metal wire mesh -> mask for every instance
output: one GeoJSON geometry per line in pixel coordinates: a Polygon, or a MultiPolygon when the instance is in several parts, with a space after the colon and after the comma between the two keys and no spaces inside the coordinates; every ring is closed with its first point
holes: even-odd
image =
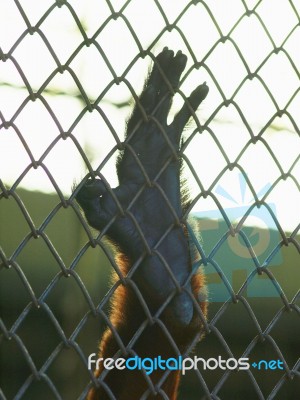
{"type": "MultiPolygon", "coordinates": [[[[268,344],[269,354],[283,362],[284,370],[273,377],[267,390],[261,379],[251,370],[247,371],[248,384],[252,387],[251,398],[265,399],[298,398],[299,394],[294,397],[284,397],[282,390],[298,381],[300,364],[299,354],[286,354],[283,338],[276,334],[277,326],[289,327],[285,315],[293,315],[292,330],[286,335],[292,346],[299,346],[299,288],[292,293],[284,288],[271,267],[272,260],[286,247],[295,249],[292,263],[299,266],[299,224],[290,235],[286,233],[275,213],[268,203],[269,197],[281,183],[290,180],[299,193],[298,171],[299,167],[299,153],[292,159],[288,168],[282,166],[279,158],[268,143],[266,133],[277,118],[286,117],[295,135],[300,135],[296,114],[290,111],[299,94],[299,60],[289,53],[289,40],[300,33],[299,2],[290,0],[282,1],[294,18],[279,45],[260,13],[266,1],[249,2],[241,0],[230,6],[237,10],[238,16],[230,28],[226,30],[215,16],[214,1],[190,1],[180,5],[180,11],[172,21],[165,11],[164,1],[155,0],[151,2],[163,21],[163,27],[155,32],[154,40],[145,48],[125,12],[134,2],[130,0],[118,5],[108,0],[104,3],[109,11],[103,23],[89,37],[72,1],[57,0],[51,3],[36,22],[32,23],[28,4],[15,0],[10,3],[17,9],[20,34],[8,51],[0,50],[0,61],[17,71],[21,84],[13,89],[25,91],[26,95],[9,119],[0,111],[1,135],[7,135],[13,131],[30,160],[11,186],[1,181],[0,205],[12,199],[18,224],[26,223],[27,232],[24,237],[14,238],[18,243],[10,248],[0,248],[2,278],[1,287],[6,287],[5,296],[2,296],[3,308],[14,304],[15,287],[9,277],[13,274],[26,290],[26,303],[10,321],[7,309],[1,322],[1,350],[10,361],[9,375],[22,363],[21,376],[12,390],[3,380],[0,397],[6,400],[10,394],[14,399],[35,398],[30,390],[36,385],[37,389],[48,391],[44,398],[84,398],[95,381],[92,372],[87,370],[87,356],[96,345],[95,339],[106,324],[117,335],[108,317],[108,304],[117,284],[109,289],[102,299],[91,294],[91,282],[85,283],[81,275],[80,264],[91,249],[101,249],[115,270],[119,270],[103,238],[105,231],[99,235],[91,231],[81,214],[73,196],[66,198],[47,164],[47,157],[62,141],[72,141],[91,176],[102,174],[106,164],[122,145],[122,137],[100,106],[111,86],[124,84],[135,99],[138,95],[127,77],[135,63],[142,58],[153,58],[154,51],[164,34],[175,31],[183,42],[192,61],[187,76],[200,67],[205,70],[219,96],[219,102],[203,124],[198,123],[188,143],[192,143],[200,133],[209,133],[224,159],[226,164],[209,185],[204,185],[185,154],[183,158],[197,184],[198,190],[193,202],[210,197],[214,200],[226,224],[225,234],[216,238],[210,251],[205,251],[202,243],[197,243],[203,265],[212,267],[220,276],[229,298],[212,306],[206,326],[206,337],[199,346],[200,354],[210,353],[211,339],[226,356],[252,356],[260,344],[268,344]],[[115,142],[112,149],[95,170],[74,131],[87,114],[96,112],[100,114],[115,142]],[[214,191],[226,173],[235,169],[240,171],[254,198],[236,227],[229,221],[226,208],[220,202],[214,191]],[[46,148],[40,158],[36,156],[18,121],[24,110],[36,101],[41,102],[59,133],[46,148]],[[119,20],[125,24],[136,46],[135,55],[120,75],[118,74],[97,39],[110,23],[119,20]],[[45,51],[49,53],[54,67],[38,89],[32,86],[18,61],[17,50],[28,37],[38,37],[45,51]],[[234,288],[216,257],[230,236],[240,235],[253,263],[252,269],[242,281],[239,290],[234,288]],[[101,93],[91,100],[72,63],[81,52],[92,48],[98,53],[111,75],[101,93]],[[44,25],[54,12],[63,12],[73,19],[80,38],[79,43],[66,62],[62,63],[55,47],[44,32],[44,25]],[[268,255],[263,261],[256,255],[253,243],[243,230],[244,224],[252,210],[262,206],[270,216],[277,227],[278,239],[268,251],[268,255]],[[51,91],[48,84],[60,74],[68,73],[76,84],[78,94],[58,91],[51,94],[78,98],[84,105],[66,130],[46,97],[51,91]],[[218,137],[210,126],[221,110],[231,106],[238,114],[248,137],[235,158],[228,156],[218,137]],[[245,71],[244,76],[229,97],[210,65],[210,59],[220,44],[231,44],[245,71]],[[263,145],[277,169],[276,176],[262,196],[258,193],[241,162],[251,145],[263,145]],[[42,170],[56,192],[55,203],[46,214],[41,211],[39,224],[32,216],[35,212],[20,188],[25,178],[33,170],[42,170]],[[265,124],[256,132],[248,121],[246,113],[239,105],[238,96],[249,81],[258,81],[272,104],[273,109],[265,124]],[[236,42],[235,33],[246,18],[254,18],[270,44],[270,51],[263,55],[259,64],[253,69],[236,42]],[[218,36],[200,59],[179,24],[186,14],[194,10],[207,15],[218,36]],[[283,54],[298,82],[282,105],[260,74],[273,57],[283,54]],[[65,260],[60,249],[69,245],[67,239],[65,243],[56,243],[49,231],[54,221],[61,218],[67,227],[67,212],[80,222],[71,229],[84,228],[84,243],[77,243],[77,249],[65,260]],[[257,304],[245,295],[257,275],[264,275],[276,289],[276,301],[271,313],[267,311],[262,324],[257,304]],[[40,286],[37,282],[42,279],[40,270],[34,276],[26,270],[22,256],[35,240],[42,241],[46,248],[42,256],[36,255],[42,267],[46,257],[52,259],[53,271],[40,286]],[[50,301],[64,280],[71,280],[76,289],[65,314],[59,315],[59,306],[50,301]],[[246,335],[241,324],[234,319],[230,337],[221,322],[226,317],[233,306],[247,314],[252,327],[246,335]],[[100,325],[92,325],[94,343],[88,345],[81,340],[92,320],[100,325]],[[44,324],[55,339],[46,344],[39,335],[44,335],[49,342],[49,337],[35,326],[44,324]],[[45,348],[41,359],[31,352],[35,342],[45,348]],[[247,340],[239,349],[235,349],[234,338],[244,334],[247,340]],[[79,373],[83,376],[79,388],[74,384],[79,373]],[[84,299],[85,307],[75,306],[79,297],[84,299]],[[74,385],[74,392],[63,389],[74,385]],[[75,372],[69,365],[73,363],[77,365],[75,372]]],[[[236,393],[236,384],[232,370],[218,375],[211,382],[205,373],[197,371],[189,383],[197,395],[183,395],[188,398],[226,399],[234,397],[222,392],[230,380],[229,392],[236,393]]],[[[134,285],[130,277],[121,278],[124,284],[134,285]]],[[[143,328],[142,326],[133,339],[137,340],[143,328]]],[[[160,394],[160,387],[150,389],[160,394]]],[[[297,280],[300,276],[294,275],[288,279],[297,280]]],[[[293,269],[284,274],[295,274],[293,269]]],[[[6,81],[1,86],[10,86],[6,81]]],[[[0,232],[5,236],[8,230],[0,232]]],[[[97,279],[105,279],[98,274],[97,279]]],[[[4,380],[9,378],[3,373],[4,380]]],[[[300,215],[295,215],[296,222],[300,215]]]]}

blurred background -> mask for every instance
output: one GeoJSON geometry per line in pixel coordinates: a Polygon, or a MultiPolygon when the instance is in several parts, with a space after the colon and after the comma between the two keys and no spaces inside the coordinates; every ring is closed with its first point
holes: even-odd
{"type": "Polygon", "coordinates": [[[0,398],[7,399],[47,399],[73,399],[85,397],[90,379],[86,366],[86,356],[96,351],[99,338],[106,325],[101,312],[107,313],[113,254],[107,243],[85,224],[72,197],[72,187],[93,170],[102,173],[113,188],[118,185],[115,169],[118,143],[124,139],[127,118],[132,108],[133,89],[137,95],[141,92],[152,58],[167,46],[175,51],[182,50],[188,57],[188,63],[170,113],[170,121],[193,89],[205,80],[211,91],[185,133],[186,144],[184,170],[194,204],[191,216],[197,218],[202,238],[199,246],[208,283],[210,332],[195,350],[203,358],[248,356],[251,361],[279,359],[284,361],[285,371],[264,371],[238,372],[208,371],[190,372],[183,378],[179,398],[193,400],[204,398],[237,399],[297,399],[300,395],[299,369],[300,337],[299,302],[300,142],[299,122],[300,96],[299,73],[300,5],[298,1],[244,0],[207,1],[155,0],[56,1],[6,0],[0,3],[0,304],[1,309],[0,370],[0,398]],[[230,235],[235,227],[237,232],[234,237],[230,235]]]}

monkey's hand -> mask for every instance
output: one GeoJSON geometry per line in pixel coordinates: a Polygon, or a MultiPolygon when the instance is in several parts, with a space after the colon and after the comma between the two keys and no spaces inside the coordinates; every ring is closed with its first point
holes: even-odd
{"type": "MultiPolygon", "coordinates": [[[[170,125],[166,124],[173,96],[177,89],[181,75],[186,65],[187,57],[179,51],[176,55],[166,47],[156,58],[148,80],[128,123],[126,139],[124,143],[124,149],[117,164],[119,183],[117,188],[111,189],[100,179],[90,180],[78,191],[77,200],[83,209],[90,225],[99,230],[104,230],[110,239],[126,254],[133,264],[140,259],[141,261],[134,272],[133,277],[146,298],[158,299],[158,305],[173,291],[178,291],[181,286],[185,284],[191,272],[188,242],[182,226],[182,209],[180,187],[180,165],[179,154],[182,132],[191,116],[208,93],[208,88],[205,83],[197,87],[191,94],[170,125]]],[[[193,307],[186,291],[174,296],[172,309],[175,317],[183,323],[187,323],[191,320],[193,307]]],[[[184,287],[189,291],[188,285],[184,287]]]]}

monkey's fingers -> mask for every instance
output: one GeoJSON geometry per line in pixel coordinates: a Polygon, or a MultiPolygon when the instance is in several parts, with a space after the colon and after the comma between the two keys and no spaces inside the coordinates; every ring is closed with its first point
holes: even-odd
{"type": "Polygon", "coordinates": [[[127,131],[130,132],[135,129],[136,126],[140,121],[143,117],[143,109],[145,114],[150,115],[152,114],[158,104],[162,86],[164,85],[163,76],[160,70],[166,71],[168,68],[170,62],[172,62],[174,56],[174,52],[166,47],[159,55],[155,58],[151,73],[145,87],[138,100],[132,115],[128,122],[127,131]]]}
{"type": "Polygon", "coordinates": [[[109,217],[105,209],[104,210],[101,203],[103,199],[107,194],[107,189],[104,184],[100,179],[94,179],[86,182],[85,185],[81,188],[76,196],[77,201],[83,210],[88,221],[91,226],[99,230],[101,230],[107,223],[109,217]]]}
{"type": "MultiPolygon", "coordinates": [[[[178,88],[178,83],[179,85],[180,78],[186,66],[187,60],[187,56],[182,53],[183,52],[179,50],[172,61],[172,62],[169,63],[168,68],[164,71],[166,76],[174,91],[178,88]]],[[[170,89],[169,87],[170,85],[166,85],[166,91],[170,93],[170,89]]]]}
{"type": "Polygon", "coordinates": [[[179,143],[182,132],[184,128],[188,122],[194,111],[196,111],[200,104],[206,97],[208,93],[209,89],[205,82],[203,84],[197,87],[191,94],[178,113],[175,117],[171,125],[172,131],[176,132],[175,133],[175,137],[176,143],[179,143]]]}
{"type": "Polygon", "coordinates": [[[98,198],[106,192],[106,188],[103,182],[99,179],[89,179],[81,188],[77,194],[76,199],[79,204],[83,208],[85,203],[96,198],[98,198]]]}
{"type": "Polygon", "coordinates": [[[187,57],[179,50],[174,57],[174,52],[165,47],[161,53],[155,58],[153,67],[146,85],[128,122],[127,128],[127,132],[133,131],[143,117],[143,114],[155,116],[161,123],[165,123],[170,109],[173,96],[178,87],[181,75],[186,65],[187,57]]]}
{"type": "Polygon", "coordinates": [[[152,70],[150,74],[150,75],[147,86],[153,86],[153,87],[157,93],[159,93],[161,89],[164,82],[164,79],[161,70],[165,72],[169,69],[169,64],[173,62],[174,54],[173,50],[169,50],[166,46],[162,52],[158,54],[155,58],[155,59],[152,70]]]}
{"type": "Polygon", "coordinates": [[[169,62],[169,63],[163,71],[164,75],[163,77],[163,81],[159,90],[157,98],[157,105],[155,115],[161,122],[166,122],[171,105],[173,96],[176,91],[178,87],[181,75],[185,68],[187,61],[187,57],[179,50],[176,55],[169,62]]]}

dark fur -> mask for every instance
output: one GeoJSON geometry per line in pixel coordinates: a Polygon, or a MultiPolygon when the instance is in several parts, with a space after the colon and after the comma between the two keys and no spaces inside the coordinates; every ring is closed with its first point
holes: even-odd
{"type": "MultiPolygon", "coordinates": [[[[131,284],[119,285],[111,301],[111,322],[124,345],[127,346],[143,323],[149,322],[132,348],[139,357],[174,357],[184,353],[200,334],[202,324],[199,309],[206,316],[206,304],[202,296],[205,290],[204,279],[201,273],[193,274],[190,268],[193,262],[183,217],[186,206],[186,193],[180,186],[180,159],[179,154],[182,132],[190,117],[208,93],[208,87],[204,84],[196,88],[170,125],[167,125],[167,118],[174,93],[178,87],[179,81],[188,59],[180,51],[176,55],[166,48],[155,59],[153,68],[128,124],[124,148],[117,162],[119,185],[116,189],[110,189],[99,179],[88,181],[79,191],[76,198],[83,210],[90,225],[99,230],[105,230],[108,237],[118,248],[117,263],[124,277],[130,274],[131,284]],[[159,321],[151,324],[147,319],[144,306],[137,295],[141,294],[152,316],[158,316],[159,321]],[[169,340],[168,335],[172,337],[176,346],[169,340]]],[[[142,372],[115,369],[108,372],[104,380],[117,400],[138,400],[149,387],[142,372]]],[[[179,379],[178,371],[172,371],[163,383],[158,383],[164,374],[158,371],[149,376],[153,384],[164,391],[170,399],[176,399],[179,379]]],[[[116,339],[111,330],[107,329],[100,343],[99,357],[113,357],[119,349],[116,339]]],[[[88,398],[92,400],[110,398],[102,387],[90,391],[88,398]]],[[[148,399],[163,399],[162,395],[148,395],[148,399]]],[[[98,378],[103,371],[99,369],[95,374],[98,378]]]]}

